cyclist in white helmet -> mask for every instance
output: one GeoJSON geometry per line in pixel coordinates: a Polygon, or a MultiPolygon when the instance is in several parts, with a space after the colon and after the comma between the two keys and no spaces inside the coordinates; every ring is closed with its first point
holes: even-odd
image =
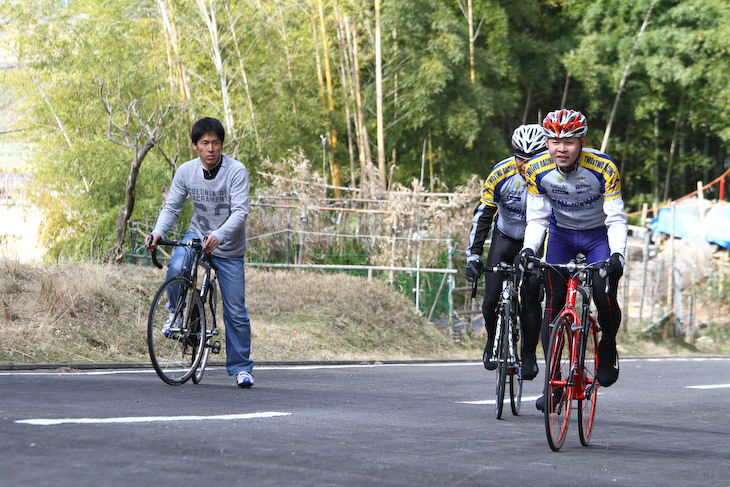
{"type": "MultiPolygon", "coordinates": [[[[522,265],[541,248],[545,232],[549,229],[544,259],[550,263],[567,263],[579,253],[584,254],[589,262],[609,261],[609,265],[598,275],[593,277],[593,294],[602,333],[598,348],[599,363],[596,378],[601,386],[608,387],[618,379],[619,369],[616,336],[621,320],[621,313],[616,296],[619,279],[623,273],[628,227],[622,198],[620,178],[617,166],[610,157],[594,149],[584,147],[588,128],[585,116],[579,111],[561,109],[548,113],[543,122],[548,151],[530,160],[525,172],[528,185],[527,212],[527,224],[521,258],[522,265]],[[610,285],[606,294],[606,279],[610,285]]],[[[550,270],[543,275],[546,297],[545,310],[542,326],[542,343],[545,351],[549,340],[550,325],[565,303],[566,281],[559,271],[550,270]]],[[[545,399],[541,396],[536,405],[541,410],[545,399]]]]}
{"type": "MultiPolygon", "coordinates": [[[[496,164],[485,181],[480,200],[475,210],[469,237],[469,246],[466,251],[467,261],[465,276],[470,283],[478,279],[484,270],[480,257],[493,220],[495,224],[486,261],[488,266],[494,266],[501,262],[512,262],[522,249],[526,222],[526,208],[527,188],[524,169],[528,159],[546,150],[543,130],[539,123],[519,126],[513,133],[512,140],[514,155],[496,164]]],[[[532,380],[538,373],[536,350],[540,332],[541,311],[539,282],[537,274],[527,273],[522,288],[522,313],[521,320],[523,332],[522,353],[522,378],[532,380]]],[[[492,356],[497,317],[496,308],[500,293],[503,276],[492,272],[485,274],[485,297],[481,305],[487,333],[487,340],[483,355],[485,369],[494,370],[497,365],[492,356]]]]}

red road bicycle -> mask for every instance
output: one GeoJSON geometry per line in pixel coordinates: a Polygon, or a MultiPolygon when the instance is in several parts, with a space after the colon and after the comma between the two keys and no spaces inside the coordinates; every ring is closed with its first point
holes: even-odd
{"type": "Polygon", "coordinates": [[[600,329],[591,308],[593,273],[601,270],[605,266],[605,262],[588,264],[583,254],[579,254],[567,264],[552,264],[536,260],[535,264],[544,269],[549,268],[567,272],[567,289],[565,306],[550,326],[551,330],[547,355],[547,367],[544,392],[545,396],[544,409],[545,426],[548,442],[553,451],[559,451],[565,441],[573,400],[577,401],[579,435],[582,446],[588,446],[592,434],[595,414],[598,384],[595,378],[598,367],[598,341],[597,334],[600,329]],[[580,303],[576,308],[580,296],[580,303]]]}

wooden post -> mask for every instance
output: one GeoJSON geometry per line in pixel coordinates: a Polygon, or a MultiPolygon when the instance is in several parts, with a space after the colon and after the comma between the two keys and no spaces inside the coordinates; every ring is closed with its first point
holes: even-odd
{"type": "Polygon", "coordinates": [[[668,286],[667,297],[668,309],[670,310],[674,308],[674,295],[673,291],[674,285],[674,269],[675,265],[674,258],[675,258],[674,251],[675,218],[676,203],[671,201],[671,214],[670,237],[669,243],[670,255],[670,266],[668,274],[668,286]]]}
{"type": "Polygon", "coordinates": [[[641,288],[639,308],[639,323],[641,326],[645,291],[646,287],[648,267],[649,255],[650,232],[646,231],[644,238],[643,252],[642,259],[642,271],[641,288]]]}
{"type": "MultiPolygon", "coordinates": [[[[451,329],[451,337],[454,338],[456,334],[453,312],[453,292],[455,285],[453,274],[449,274],[448,279],[448,323],[451,329]]],[[[448,269],[453,269],[453,260],[454,246],[452,238],[448,238],[448,269]]]]}
{"type": "Polygon", "coordinates": [[[630,248],[626,247],[625,269],[625,273],[623,277],[624,286],[623,287],[623,310],[625,310],[626,318],[624,328],[624,332],[628,335],[629,327],[629,322],[630,322],[628,313],[629,309],[629,284],[631,281],[630,249],[630,248]]]}
{"type": "Polygon", "coordinates": [[[700,227],[701,236],[705,241],[706,237],[706,230],[704,226],[704,204],[703,185],[702,181],[697,181],[698,205],[698,215],[700,227]]]}

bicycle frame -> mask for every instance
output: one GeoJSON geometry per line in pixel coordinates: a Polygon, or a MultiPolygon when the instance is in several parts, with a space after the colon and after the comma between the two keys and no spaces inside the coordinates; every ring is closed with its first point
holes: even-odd
{"type": "Polygon", "coordinates": [[[584,446],[588,445],[592,431],[595,409],[596,389],[595,372],[598,366],[597,349],[597,337],[598,325],[590,309],[593,289],[593,273],[604,268],[605,262],[588,264],[581,253],[568,264],[551,264],[534,260],[539,267],[568,272],[565,305],[552,322],[548,351],[543,410],[545,417],[546,432],[551,449],[558,451],[564,442],[569,422],[572,400],[578,400],[579,434],[581,442],[584,446]],[[580,311],[576,307],[579,295],[581,299],[580,311]],[[586,353],[590,341],[590,353],[586,353]]]}
{"type": "Polygon", "coordinates": [[[567,379],[565,385],[571,387],[572,393],[572,399],[582,400],[587,389],[589,393],[592,388],[592,378],[587,387],[575,387],[576,384],[585,384],[586,380],[581,365],[587,337],[591,327],[598,326],[590,311],[592,292],[592,275],[590,266],[580,266],[580,261],[570,263],[565,266],[569,272],[565,306],[556,318],[556,321],[567,317],[571,324],[571,331],[573,335],[572,346],[571,378],[567,379]],[[576,307],[578,294],[581,296],[581,308],[579,317],[576,307]],[[573,271],[568,270],[575,267],[573,271]]]}
{"type": "MultiPolygon", "coordinates": [[[[152,345],[155,336],[152,330],[154,313],[151,309],[148,336],[151,357],[158,374],[165,382],[175,385],[182,383],[191,377],[196,385],[201,380],[210,353],[220,354],[221,347],[220,342],[213,338],[218,335],[215,318],[217,298],[216,283],[217,275],[211,275],[211,270],[218,271],[210,255],[203,250],[203,242],[196,238],[189,241],[158,241],[158,245],[165,245],[188,248],[191,253],[189,262],[184,268],[181,276],[168,279],[158,291],[158,295],[172,282],[176,280],[181,283],[176,285],[187,287],[190,298],[185,304],[186,310],[184,314],[185,318],[181,332],[185,335],[189,333],[196,335],[195,358],[188,372],[181,376],[169,377],[159,366],[157,355],[158,347],[152,345]],[[201,266],[204,271],[202,278],[197,274],[201,266]]],[[[152,251],[151,257],[155,266],[159,268],[163,267],[156,258],[156,251],[152,251]]],[[[153,309],[158,301],[157,295],[153,302],[153,309]]],[[[166,361],[168,356],[161,360],[166,361]]]]}
{"type": "MultiPolygon", "coordinates": [[[[498,306],[498,314],[504,316],[504,310],[509,309],[510,316],[519,316],[519,285],[517,272],[512,271],[510,276],[502,280],[502,289],[498,306]]],[[[506,358],[508,366],[513,367],[516,362],[515,355],[514,340],[509,340],[509,356],[506,358]]],[[[496,272],[510,272],[512,266],[501,263],[487,271],[496,272]]],[[[493,356],[498,356],[496,348],[498,342],[495,340],[493,356]]],[[[508,323],[509,328],[508,333],[513,333],[511,323],[508,323]]],[[[498,329],[501,323],[498,320],[498,329]]],[[[497,334],[501,331],[497,329],[497,334]]]]}
{"type": "Polygon", "coordinates": [[[510,401],[513,414],[517,416],[521,403],[522,385],[521,362],[515,346],[516,338],[520,332],[517,323],[520,311],[519,296],[519,274],[511,263],[500,262],[496,265],[485,268],[485,272],[503,273],[507,274],[502,280],[502,288],[497,306],[497,320],[492,354],[498,361],[497,370],[496,415],[497,419],[501,419],[507,376],[509,376],[510,388],[510,401]]]}

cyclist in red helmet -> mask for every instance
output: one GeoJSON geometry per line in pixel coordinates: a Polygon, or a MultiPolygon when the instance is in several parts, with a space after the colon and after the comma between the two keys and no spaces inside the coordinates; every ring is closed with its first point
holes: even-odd
{"type": "MultiPolygon", "coordinates": [[[[609,261],[608,265],[593,281],[594,300],[598,310],[598,319],[602,332],[598,348],[599,365],[596,377],[601,386],[608,387],[618,379],[619,372],[616,336],[621,320],[621,313],[616,296],[619,279],[623,273],[628,227],[621,191],[621,184],[617,166],[609,156],[594,149],[585,147],[588,126],[585,116],[579,111],[561,109],[548,113],[542,124],[545,134],[548,151],[530,160],[525,172],[528,186],[527,211],[527,223],[523,248],[519,258],[523,268],[527,265],[528,256],[534,256],[541,246],[545,232],[549,229],[545,252],[545,260],[550,263],[567,263],[579,253],[584,254],[589,262],[609,261]],[[607,279],[609,284],[609,293],[605,292],[607,279]]],[[[551,270],[543,275],[546,297],[541,335],[544,352],[549,341],[550,324],[561,310],[565,302],[566,280],[558,271],[551,270]]],[[[541,396],[536,405],[541,410],[545,399],[541,396]]]]}
{"type": "MultiPolygon", "coordinates": [[[[527,187],[524,177],[525,166],[529,158],[546,150],[543,128],[538,124],[521,125],[513,132],[512,141],[514,155],[496,164],[485,181],[480,200],[475,210],[469,237],[469,246],[466,252],[467,256],[466,279],[471,283],[483,273],[483,266],[480,257],[493,220],[495,223],[487,258],[487,265],[491,267],[503,262],[512,262],[522,248],[526,222],[525,217],[527,187]]],[[[532,380],[538,373],[536,350],[540,333],[540,290],[537,274],[526,275],[522,290],[521,322],[523,331],[522,354],[522,379],[532,380]]],[[[487,334],[487,340],[482,361],[487,370],[493,370],[498,366],[492,356],[497,318],[496,308],[501,292],[502,275],[490,272],[485,275],[485,295],[482,308],[487,334]]]]}

